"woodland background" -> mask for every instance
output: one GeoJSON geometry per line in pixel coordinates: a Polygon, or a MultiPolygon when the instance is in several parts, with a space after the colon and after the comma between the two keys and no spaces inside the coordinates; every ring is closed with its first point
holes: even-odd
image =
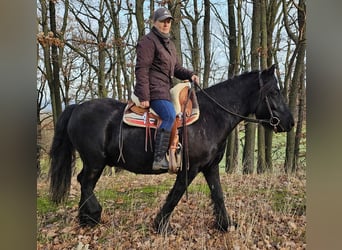
{"type": "MultiPolygon", "coordinates": [[[[140,37],[148,32],[152,24],[151,17],[154,10],[161,6],[167,7],[175,18],[172,27],[172,35],[183,65],[197,72],[200,77],[202,87],[207,87],[245,71],[268,68],[273,63],[277,64],[277,75],[281,91],[295,118],[296,124],[293,130],[287,133],[276,135],[255,124],[249,123],[242,123],[229,135],[225,159],[221,163],[222,171],[231,174],[222,176],[222,182],[237,188],[246,184],[239,176],[246,175],[246,179],[261,189],[255,189],[247,185],[248,193],[235,193],[230,189],[224,191],[232,192],[228,198],[235,202],[240,199],[240,206],[235,210],[241,221],[246,221],[246,226],[236,231],[226,243],[231,245],[265,248],[277,247],[286,249],[294,247],[305,248],[306,110],[306,0],[268,0],[243,1],[239,0],[196,0],[142,1],[86,0],[82,1],[70,0],[37,0],[37,165],[38,187],[37,209],[38,217],[38,245],[42,250],[55,246],[83,246],[82,240],[90,232],[75,230],[77,224],[71,215],[63,217],[65,211],[77,211],[71,195],[71,203],[64,205],[59,215],[58,209],[47,201],[46,174],[48,170],[48,153],[55,123],[59,115],[66,105],[96,98],[110,97],[123,101],[127,101],[134,87],[135,46],[140,37]],[[265,217],[253,217],[254,208],[246,197],[267,202],[259,210],[260,216],[266,207],[271,207],[272,216],[265,217]],[[282,229],[269,233],[265,222],[278,223],[282,229]],[[252,225],[259,225],[257,236],[248,238],[252,229],[247,224],[252,221],[252,225]],[[68,238],[64,234],[78,235],[78,240],[72,237],[68,238]],[[278,208],[279,201],[287,207],[278,208]],[[246,210],[240,210],[247,201],[246,210]],[[294,237],[291,241],[285,232],[294,237]],[[268,185],[276,187],[272,192],[268,185]],[[241,234],[246,238],[241,241],[241,234]],[[62,217],[63,223],[58,223],[62,217]],[[68,233],[62,229],[68,228],[68,233]]],[[[105,225],[105,229],[99,228],[101,235],[91,234],[89,242],[83,244],[98,244],[97,239],[103,237],[108,240],[106,230],[117,230],[105,225]]],[[[103,197],[115,199],[115,205],[125,204],[123,200],[104,193],[103,197]]],[[[114,211],[108,209],[104,216],[111,217],[115,215],[114,211]]],[[[157,211],[145,211],[150,217],[157,211]]],[[[198,196],[206,195],[206,191],[201,190],[198,196]]],[[[123,174],[122,178],[131,178],[131,175],[123,174]]],[[[131,214],[132,223],[137,218],[131,214]]],[[[144,242],[139,235],[137,242],[144,242]]],[[[154,195],[163,193],[158,189],[154,195]]],[[[147,246],[152,246],[153,242],[147,242],[147,246]]],[[[107,203],[109,209],[113,204],[107,203]]],[[[152,204],[160,203],[159,199],[152,204]]],[[[235,209],[229,206],[228,211],[235,209]]],[[[211,247],[209,240],[206,246],[211,247]]],[[[183,241],[185,236],[180,234],[183,241]]]]}
{"type": "MultiPolygon", "coordinates": [[[[305,74],[306,32],[306,1],[267,0],[244,1],[240,0],[228,1],[211,0],[140,1],[88,0],[84,1],[64,0],[39,0],[37,14],[38,21],[37,50],[37,171],[40,172],[40,158],[49,149],[42,141],[42,123],[52,115],[53,125],[65,106],[71,103],[78,103],[95,98],[111,97],[126,102],[134,87],[135,46],[140,37],[148,32],[152,24],[150,17],[155,9],[161,6],[169,8],[175,19],[172,25],[172,34],[178,50],[180,59],[184,66],[194,70],[200,77],[202,87],[207,87],[245,71],[267,68],[274,63],[278,64],[277,75],[281,90],[296,120],[296,127],[286,134],[284,149],[286,155],[280,171],[295,172],[305,157],[305,107],[306,78],[305,74]]],[[[227,172],[233,173],[240,164],[242,173],[273,171],[273,133],[251,123],[239,125],[228,139],[225,167],[227,172]]]]}

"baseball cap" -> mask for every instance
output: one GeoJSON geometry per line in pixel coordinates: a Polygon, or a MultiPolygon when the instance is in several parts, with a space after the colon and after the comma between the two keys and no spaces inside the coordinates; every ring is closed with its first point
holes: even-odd
{"type": "Polygon", "coordinates": [[[154,12],[153,19],[155,21],[162,21],[168,18],[174,19],[168,9],[164,8],[160,8],[158,9],[154,12]]]}

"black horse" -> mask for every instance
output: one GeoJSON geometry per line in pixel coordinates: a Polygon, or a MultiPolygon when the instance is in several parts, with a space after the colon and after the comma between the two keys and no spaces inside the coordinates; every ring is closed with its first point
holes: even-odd
{"type": "MultiPolygon", "coordinates": [[[[250,114],[255,114],[257,121],[277,132],[290,131],[294,124],[293,118],[279,90],[274,72],[275,67],[273,66],[263,71],[253,71],[245,73],[205,89],[196,93],[200,109],[200,117],[197,122],[187,127],[189,171],[184,167],[178,172],[176,180],[163,206],[155,218],[153,227],[160,233],[169,228],[169,217],[189,185],[198,173],[202,172],[210,188],[217,228],[223,231],[227,231],[232,223],[226,210],[219,175],[219,163],[223,157],[225,150],[227,137],[237,124],[250,114]]],[[[106,165],[119,167],[138,174],[156,174],[167,173],[162,171],[156,172],[152,170],[153,154],[150,148],[145,151],[145,128],[132,127],[122,123],[123,112],[126,104],[112,99],[97,99],[78,104],[68,106],[60,116],[56,125],[54,137],[51,149],[50,188],[52,200],[58,203],[65,199],[69,192],[74,156],[77,149],[83,162],[83,168],[76,178],[81,186],[81,196],[79,204],[79,221],[82,226],[88,225],[93,226],[100,222],[102,208],[93,192],[94,188],[106,165]]]]}

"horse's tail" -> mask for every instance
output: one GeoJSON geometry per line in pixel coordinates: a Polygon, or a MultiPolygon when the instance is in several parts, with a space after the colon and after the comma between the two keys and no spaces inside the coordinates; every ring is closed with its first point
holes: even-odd
{"type": "Polygon", "coordinates": [[[49,172],[50,182],[50,190],[51,200],[57,204],[65,200],[69,193],[70,189],[72,170],[74,165],[75,155],[75,150],[71,142],[67,132],[67,128],[69,120],[76,105],[67,106],[58,119],[55,127],[55,131],[50,152],[50,159],[51,163],[49,172]]]}

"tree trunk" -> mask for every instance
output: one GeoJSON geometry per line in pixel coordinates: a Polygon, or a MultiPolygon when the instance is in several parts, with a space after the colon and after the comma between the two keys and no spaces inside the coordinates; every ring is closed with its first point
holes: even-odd
{"type": "MultiPolygon", "coordinates": [[[[121,35],[119,17],[120,17],[119,12],[121,7],[121,5],[117,11],[118,12],[111,17],[113,18],[114,36],[116,41],[115,46],[117,54],[117,58],[119,61],[119,66],[120,67],[116,66],[121,69],[119,75],[123,75],[125,88],[127,91],[127,95],[129,99],[132,93],[131,88],[132,84],[130,80],[131,80],[128,74],[127,68],[127,64],[125,55],[125,51],[126,45],[124,41],[124,37],[121,35]]],[[[124,94],[123,96],[121,90],[121,94],[118,99],[123,101],[126,99],[124,94]]],[[[128,30],[132,23],[131,18],[130,20],[127,29],[128,30]]],[[[111,7],[114,8],[114,5],[111,7]]],[[[120,81],[117,83],[120,84],[120,81]]],[[[113,12],[114,14],[114,10],[113,8],[113,12]]]]}
{"type": "Polygon", "coordinates": [[[192,60],[193,71],[199,74],[200,70],[200,49],[199,44],[198,25],[200,17],[200,14],[198,8],[197,0],[194,0],[194,9],[195,15],[192,24],[192,34],[193,46],[191,49],[192,60]]]}
{"type": "Polygon", "coordinates": [[[180,29],[181,17],[180,6],[181,8],[180,0],[175,0],[177,1],[170,1],[169,4],[169,9],[171,13],[175,20],[174,20],[172,25],[171,28],[171,32],[173,36],[173,40],[175,44],[179,61],[182,63],[183,62],[181,44],[181,38],[180,29]]]}
{"type": "Polygon", "coordinates": [[[203,42],[204,62],[204,68],[203,75],[202,79],[203,87],[208,87],[210,68],[211,70],[211,61],[210,50],[211,42],[210,35],[211,37],[210,24],[210,18],[211,20],[210,13],[210,0],[205,0],[204,3],[205,13],[204,17],[203,32],[203,42]]]}
{"type": "Polygon", "coordinates": [[[194,0],[192,4],[191,5],[193,9],[194,14],[190,13],[189,13],[188,9],[190,9],[190,6],[184,6],[183,11],[186,13],[185,18],[190,21],[191,25],[191,31],[184,25],[188,43],[189,44],[191,57],[189,59],[192,65],[193,71],[197,73],[197,75],[200,71],[200,52],[199,43],[198,26],[200,18],[200,13],[198,7],[198,1],[194,0]]]}
{"type": "Polygon", "coordinates": [[[99,63],[97,72],[98,80],[98,94],[99,98],[102,98],[107,97],[107,91],[105,81],[105,67],[106,53],[105,48],[106,50],[106,44],[107,40],[105,36],[103,35],[105,24],[104,16],[102,15],[103,9],[103,1],[100,1],[100,11],[101,15],[99,19],[98,20],[98,26],[99,26],[97,35],[98,53],[98,57],[99,63]]]}
{"type": "Polygon", "coordinates": [[[145,25],[143,12],[143,8],[145,0],[141,0],[139,1],[135,1],[135,9],[136,21],[138,29],[138,40],[137,38],[138,42],[144,34],[145,36],[145,25]]]}
{"type": "MultiPolygon", "coordinates": [[[[50,75],[51,79],[49,80],[48,80],[50,91],[50,95],[53,112],[53,119],[55,125],[56,123],[58,118],[62,111],[62,107],[59,88],[60,90],[60,80],[59,76],[60,68],[59,61],[58,48],[56,44],[52,42],[51,49],[51,56],[48,63],[53,65],[52,66],[52,74],[50,75]]],[[[50,26],[50,29],[52,33],[54,38],[58,38],[57,37],[56,18],[55,3],[54,1],[49,1],[50,26]]]]}
{"type": "MultiPolygon", "coordinates": [[[[273,40],[272,36],[274,32],[274,30],[276,23],[280,20],[277,20],[277,13],[278,13],[281,2],[276,0],[270,0],[268,6],[266,6],[267,10],[267,45],[267,67],[271,66],[273,63],[273,59],[277,57],[274,56],[273,40]]],[[[267,168],[269,172],[273,172],[273,161],[272,157],[273,137],[273,131],[269,129],[265,129],[265,152],[266,168],[267,168]]],[[[278,76],[278,81],[280,78],[280,76],[278,76]]],[[[278,69],[278,73],[279,75],[279,71],[278,69]]]]}
{"type": "MultiPolygon", "coordinates": [[[[261,18],[260,11],[261,11],[260,6],[260,0],[255,0],[253,3],[252,27],[251,50],[251,64],[252,70],[259,69],[259,57],[260,37],[259,39],[260,29],[261,18]]],[[[254,172],[254,158],[256,125],[253,123],[248,123],[245,127],[245,143],[243,153],[243,174],[249,174],[254,172]]],[[[251,118],[255,117],[252,114],[251,118]]]]}
{"type": "Polygon", "coordinates": [[[292,172],[296,172],[298,169],[298,160],[300,156],[300,142],[303,136],[302,135],[302,131],[305,113],[305,93],[304,76],[304,72],[302,72],[301,76],[301,80],[299,94],[298,115],[295,138],[294,155],[294,161],[292,167],[292,172]]]}
{"type": "MultiPolygon", "coordinates": [[[[299,36],[295,38],[291,32],[290,36],[295,40],[298,50],[296,60],[295,69],[293,75],[292,83],[290,87],[289,98],[289,107],[292,113],[292,114],[296,114],[297,106],[297,100],[298,90],[300,85],[302,73],[304,70],[304,65],[306,50],[306,27],[305,21],[306,9],[305,0],[300,0],[298,6],[298,22],[299,36]]],[[[297,167],[294,166],[295,160],[295,130],[293,129],[287,133],[286,150],[286,157],[284,166],[285,172],[292,172],[297,167]]],[[[287,29],[289,33],[289,29],[287,28],[287,29]]],[[[286,5],[283,6],[286,8],[286,5]]]]}
{"type": "MultiPolygon", "coordinates": [[[[228,74],[229,78],[233,77],[238,72],[239,68],[238,56],[237,37],[236,26],[235,19],[236,19],[234,10],[235,6],[235,0],[228,0],[228,8],[229,30],[229,65],[228,74]]],[[[226,172],[232,173],[237,167],[238,163],[238,154],[239,150],[238,143],[238,125],[230,134],[228,137],[226,152],[226,162],[225,166],[226,172]]]]}
{"type": "Polygon", "coordinates": [[[42,139],[41,128],[40,111],[40,104],[39,106],[37,102],[37,134],[36,151],[36,157],[37,173],[37,177],[39,177],[41,172],[41,166],[40,162],[41,156],[41,137],[42,139]]]}
{"type": "Polygon", "coordinates": [[[238,134],[239,130],[238,125],[230,134],[228,137],[227,141],[226,156],[225,171],[228,173],[232,173],[236,170],[238,166],[239,140],[238,134]]]}
{"type": "MultiPolygon", "coordinates": [[[[266,0],[261,0],[260,3],[260,11],[261,15],[260,32],[261,35],[260,40],[260,48],[261,46],[260,55],[260,66],[261,70],[266,69],[267,67],[267,56],[268,54],[267,49],[268,51],[267,44],[267,37],[266,6],[266,0]]],[[[266,148],[265,135],[265,131],[264,127],[260,124],[258,124],[258,154],[257,169],[257,173],[263,173],[265,172],[267,168],[266,163],[266,148]]]]}

